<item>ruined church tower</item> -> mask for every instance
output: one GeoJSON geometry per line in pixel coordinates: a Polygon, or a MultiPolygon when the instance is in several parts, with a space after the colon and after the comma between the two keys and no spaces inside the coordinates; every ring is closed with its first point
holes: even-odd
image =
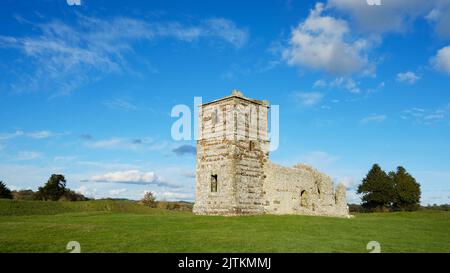
{"type": "Polygon", "coordinates": [[[234,90],[231,95],[199,106],[199,136],[197,144],[196,191],[196,200],[193,213],[200,214],[217,214],[224,215],[247,214],[258,214],[264,212],[264,196],[263,192],[264,174],[264,164],[268,161],[269,150],[268,127],[269,102],[246,98],[240,91],[234,90]]]}
{"type": "Polygon", "coordinates": [[[334,187],[334,183],[330,177],[305,164],[297,164],[291,167],[280,166],[269,161],[269,144],[268,122],[269,106],[268,102],[244,97],[241,92],[234,90],[231,95],[200,105],[199,113],[197,149],[196,176],[196,200],[193,210],[194,214],[207,215],[217,215],[268,214],[291,214],[314,215],[341,217],[349,217],[345,187],[341,184],[334,187]]]}

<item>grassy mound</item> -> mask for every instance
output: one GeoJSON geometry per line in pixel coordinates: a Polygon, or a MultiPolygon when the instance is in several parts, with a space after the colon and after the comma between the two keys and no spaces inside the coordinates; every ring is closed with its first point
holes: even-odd
{"type": "Polygon", "coordinates": [[[33,215],[51,215],[65,213],[88,212],[112,212],[135,213],[149,213],[155,210],[147,207],[146,207],[134,201],[118,200],[104,200],[82,201],[74,202],[52,201],[34,201],[14,200],[0,199],[0,216],[10,216],[33,215]]]}

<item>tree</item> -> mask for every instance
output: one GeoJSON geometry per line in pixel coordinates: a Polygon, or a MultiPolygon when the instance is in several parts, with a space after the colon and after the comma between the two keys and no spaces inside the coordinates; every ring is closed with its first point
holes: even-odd
{"type": "Polygon", "coordinates": [[[382,170],[378,164],[374,164],[371,169],[358,187],[357,193],[362,195],[362,205],[365,209],[372,210],[384,210],[389,209],[392,205],[392,201],[394,197],[394,188],[393,183],[389,176],[382,170]]]}
{"type": "Polygon", "coordinates": [[[12,199],[12,195],[11,190],[7,187],[5,183],[2,182],[4,181],[0,181],[0,198],[11,199],[12,199]]]}
{"type": "Polygon", "coordinates": [[[141,200],[141,203],[146,206],[152,207],[156,207],[156,199],[153,193],[151,192],[146,192],[141,200]]]}
{"type": "Polygon", "coordinates": [[[417,210],[420,206],[420,199],[421,195],[420,184],[416,182],[415,178],[407,172],[405,168],[399,165],[396,172],[390,172],[389,175],[393,182],[395,194],[393,200],[393,208],[396,210],[406,210],[410,211],[413,210],[417,210]]]}
{"type": "Polygon", "coordinates": [[[60,174],[52,174],[48,181],[47,182],[43,187],[39,187],[38,191],[36,192],[37,198],[37,199],[44,200],[49,200],[56,201],[60,199],[64,194],[66,191],[66,180],[64,176],[60,174]]]}

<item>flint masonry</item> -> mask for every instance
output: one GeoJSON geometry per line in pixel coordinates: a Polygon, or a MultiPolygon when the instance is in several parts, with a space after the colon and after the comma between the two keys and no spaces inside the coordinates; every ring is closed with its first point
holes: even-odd
{"type": "Polygon", "coordinates": [[[199,111],[199,137],[197,143],[196,187],[196,200],[193,213],[203,215],[283,214],[321,215],[325,216],[348,217],[349,213],[346,201],[346,188],[340,183],[335,189],[331,178],[309,166],[302,164],[298,164],[292,167],[280,166],[269,161],[269,144],[268,124],[269,102],[247,98],[240,91],[234,90],[231,95],[201,105],[199,111]]]}

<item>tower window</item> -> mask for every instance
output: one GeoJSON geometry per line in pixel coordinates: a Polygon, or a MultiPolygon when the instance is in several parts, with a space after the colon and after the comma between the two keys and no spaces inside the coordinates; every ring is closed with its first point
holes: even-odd
{"type": "Polygon", "coordinates": [[[212,114],[212,122],[213,124],[217,124],[219,121],[219,116],[218,109],[214,109],[213,113],[212,114]]]}
{"type": "Polygon", "coordinates": [[[211,192],[217,192],[217,188],[218,178],[217,174],[215,175],[211,175],[211,192]]]}
{"type": "Polygon", "coordinates": [[[255,142],[254,141],[250,141],[249,144],[249,150],[251,151],[255,150],[255,142]]]}

